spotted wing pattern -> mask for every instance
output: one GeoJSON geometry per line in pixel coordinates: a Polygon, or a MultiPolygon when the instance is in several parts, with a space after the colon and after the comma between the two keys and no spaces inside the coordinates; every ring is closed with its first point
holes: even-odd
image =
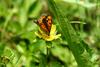
{"type": "Polygon", "coordinates": [[[50,16],[41,16],[39,20],[38,19],[37,23],[43,31],[47,33],[48,34],[49,34],[51,29],[52,23],[52,17],[50,16]]]}

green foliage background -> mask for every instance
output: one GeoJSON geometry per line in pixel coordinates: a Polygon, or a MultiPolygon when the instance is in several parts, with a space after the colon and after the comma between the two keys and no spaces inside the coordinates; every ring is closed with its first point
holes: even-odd
{"type": "Polygon", "coordinates": [[[0,0],[0,67],[100,67],[100,42],[100,1],[98,0],[0,0]],[[42,39],[38,38],[35,34],[39,29],[39,26],[34,23],[34,22],[40,18],[42,14],[47,15],[51,15],[53,18],[53,24],[57,26],[57,33],[61,33],[62,36],[59,39],[48,42],[42,39]]]}

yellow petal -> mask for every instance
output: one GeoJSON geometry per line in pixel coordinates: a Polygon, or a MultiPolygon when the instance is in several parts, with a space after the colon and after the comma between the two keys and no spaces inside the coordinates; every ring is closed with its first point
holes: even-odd
{"type": "Polygon", "coordinates": [[[50,33],[50,35],[47,35],[44,31],[43,32],[40,28],[38,33],[36,32],[35,34],[40,38],[42,38],[47,41],[51,41],[55,39],[58,39],[61,35],[62,34],[57,34],[56,36],[56,26],[54,25],[52,25],[50,33]]]}

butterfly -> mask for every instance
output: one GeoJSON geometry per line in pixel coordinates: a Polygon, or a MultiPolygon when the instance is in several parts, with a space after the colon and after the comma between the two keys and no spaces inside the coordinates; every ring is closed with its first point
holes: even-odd
{"type": "Polygon", "coordinates": [[[52,23],[52,18],[49,14],[48,16],[43,15],[35,22],[38,26],[39,25],[40,28],[37,33],[36,31],[35,33],[38,37],[43,39],[47,41],[51,41],[55,39],[58,39],[61,35],[62,34],[57,34],[56,27],[57,26],[52,23]]]}
{"type": "Polygon", "coordinates": [[[51,28],[52,24],[52,17],[50,15],[46,16],[44,15],[42,16],[38,19],[36,23],[38,24],[41,30],[42,30],[49,35],[50,33],[51,28]]]}

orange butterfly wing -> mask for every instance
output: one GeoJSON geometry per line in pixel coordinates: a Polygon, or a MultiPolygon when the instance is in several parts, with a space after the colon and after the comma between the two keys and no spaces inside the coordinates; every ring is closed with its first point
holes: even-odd
{"type": "Polygon", "coordinates": [[[47,33],[48,34],[49,34],[51,29],[52,23],[52,17],[50,16],[41,16],[39,20],[38,19],[37,23],[43,31],[47,33]]]}

